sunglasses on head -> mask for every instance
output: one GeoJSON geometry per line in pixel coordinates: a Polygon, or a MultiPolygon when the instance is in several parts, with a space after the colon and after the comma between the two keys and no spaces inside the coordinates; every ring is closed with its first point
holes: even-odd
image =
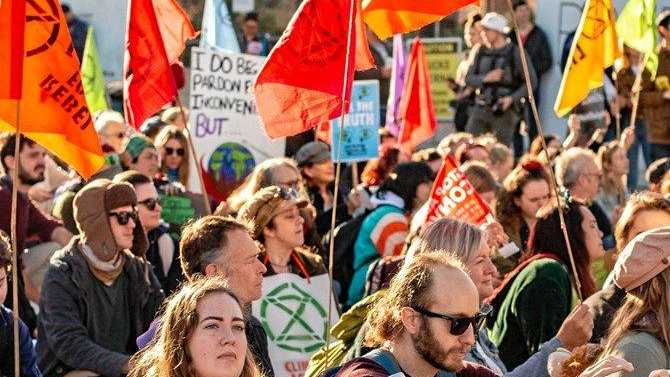
{"type": "Polygon", "coordinates": [[[175,154],[179,156],[184,156],[185,152],[186,151],[182,148],[179,148],[165,147],[165,150],[167,155],[171,155],[175,154]]]}
{"type": "Polygon", "coordinates": [[[148,198],[146,199],[138,202],[138,204],[140,204],[144,205],[147,209],[151,211],[155,210],[158,204],[160,204],[160,200],[157,198],[148,198]]]}
{"type": "Polygon", "coordinates": [[[281,187],[278,194],[284,200],[298,200],[300,199],[300,195],[298,191],[291,187],[287,188],[285,187],[281,187]]]}
{"type": "Polygon", "coordinates": [[[445,314],[436,313],[421,307],[412,307],[413,310],[427,317],[434,318],[439,318],[450,322],[450,334],[457,336],[461,335],[472,325],[474,333],[476,334],[486,318],[492,312],[492,307],[486,303],[481,309],[479,313],[472,317],[456,317],[445,314]]]}
{"type": "Polygon", "coordinates": [[[128,224],[130,219],[132,219],[136,224],[138,221],[138,215],[136,211],[120,211],[118,212],[110,212],[109,215],[110,217],[114,217],[116,218],[119,225],[126,225],[128,224]]]}

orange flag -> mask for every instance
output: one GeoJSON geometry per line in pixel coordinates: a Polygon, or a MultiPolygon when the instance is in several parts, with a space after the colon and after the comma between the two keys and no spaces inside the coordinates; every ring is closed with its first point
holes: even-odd
{"type": "Polygon", "coordinates": [[[358,17],[360,5],[358,0],[304,0],[287,27],[277,45],[273,48],[255,82],[254,89],[258,112],[267,133],[272,138],[284,137],[297,134],[336,117],[342,113],[342,90],[346,86],[344,113],[348,112],[354,71],[374,68],[374,62],[369,50],[362,20],[358,17]],[[347,35],[350,22],[353,22],[348,65],[347,82],[343,82],[344,67],[347,60],[347,35]],[[356,4],[354,16],[350,21],[349,14],[352,1],[356,4]]]}
{"type": "Polygon", "coordinates": [[[380,39],[385,39],[399,33],[406,33],[417,30],[427,25],[435,22],[465,6],[473,4],[479,4],[479,0],[363,0],[363,12],[364,20],[380,39]]]}
{"type": "Polygon", "coordinates": [[[431,90],[430,74],[427,59],[421,41],[418,37],[413,41],[408,59],[403,90],[403,94],[399,107],[399,114],[402,124],[398,142],[405,153],[411,153],[417,145],[425,141],[434,135],[437,125],[431,90]]]}
{"type": "Polygon", "coordinates": [[[85,99],[80,74],[80,67],[60,5],[53,0],[1,0],[0,5],[0,89],[0,131],[16,132],[17,106],[19,106],[18,120],[21,133],[32,139],[68,164],[86,179],[103,167],[104,158],[85,99]],[[10,75],[5,75],[9,68],[10,75]]]}

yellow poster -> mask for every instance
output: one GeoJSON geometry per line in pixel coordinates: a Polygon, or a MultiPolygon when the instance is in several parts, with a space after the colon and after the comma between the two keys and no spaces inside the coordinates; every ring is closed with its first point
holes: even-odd
{"type": "Polygon", "coordinates": [[[424,38],[422,41],[427,58],[431,77],[431,87],[436,116],[439,121],[452,120],[454,116],[454,109],[449,106],[455,95],[448,85],[449,79],[455,78],[456,72],[461,59],[461,40],[457,38],[424,38]]]}

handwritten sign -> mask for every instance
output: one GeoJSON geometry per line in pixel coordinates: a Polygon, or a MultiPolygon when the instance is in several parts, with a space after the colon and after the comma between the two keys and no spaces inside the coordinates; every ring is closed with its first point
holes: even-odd
{"type": "MultiPolygon", "coordinates": [[[[284,156],[285,140],[271,141],[262,128],[257,111],[252,89],[254,80],[264,62],[264,57],[242,54],[211,48],[200,48],[194,47],[192,51],[190,89],[190,129],[198,156],[197,166],[203,171],[204,182],[208,193],[218,200],[223,200],[237,187],[259,162],[269,158],[284,156]]],[[[196,171],[191,174],[190,180],[196,182],[198,179],[196,171]]]]}
{"type": "Polygon", "coordinates": [[[380,126],[380,107],[379,82],[375,80],[361,80],[353,82],[350,112],[344,115],[343,124],[343,134],[340,136],[340,117],[331,121],[332,139],[332,154],[334,162],[354,162],[378,158],[379,140],[378,130],[380,126]]]}

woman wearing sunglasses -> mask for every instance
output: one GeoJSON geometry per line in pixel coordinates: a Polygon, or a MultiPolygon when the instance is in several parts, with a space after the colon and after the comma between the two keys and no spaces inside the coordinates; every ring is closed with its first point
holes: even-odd
{"type": "Polygon", "coordinates": [[[171,236],[169,229],[169,225],[161,221],[161,209],[160,198],[152,180],[137,171],[130,170],[119,174],[114,178],[114,182],[123,182],[131,184],[136,192],[137,200],[137,212],[144,231],[149,241],[149,247],[146,254],[146,258],[151,264],[154,272],[167,296],[174,292],[179,285],[184,280],[179,257],[179,241],[171,236]]]}
{"type": "Polygon", "coordinates": [[[307,279],[313,276],[326,273],[326,269],[320,256],[304,246],[305,239],[303,226],[304,222],[299,211],[309,203],[293,189],[281,188],[277,186],[270,186],[260,190],[249,200],[243,205],[238,214],[238,220],[250,224],[252,231],[252,237],[261,244],[262,253],[260,257],[267,269],[265,276],[270,276],[281,273],[293,273],[307,279]]]}
{"type": "Polygon", "coordinates": [[[161,162],[160,174],[170,182],[177,182],[188,188],[189,172],[189,154],[188,143],[184,131],[175,126],[171,125],[163,128],[156,137],[154,144],[160,154],[161,162]]]}

